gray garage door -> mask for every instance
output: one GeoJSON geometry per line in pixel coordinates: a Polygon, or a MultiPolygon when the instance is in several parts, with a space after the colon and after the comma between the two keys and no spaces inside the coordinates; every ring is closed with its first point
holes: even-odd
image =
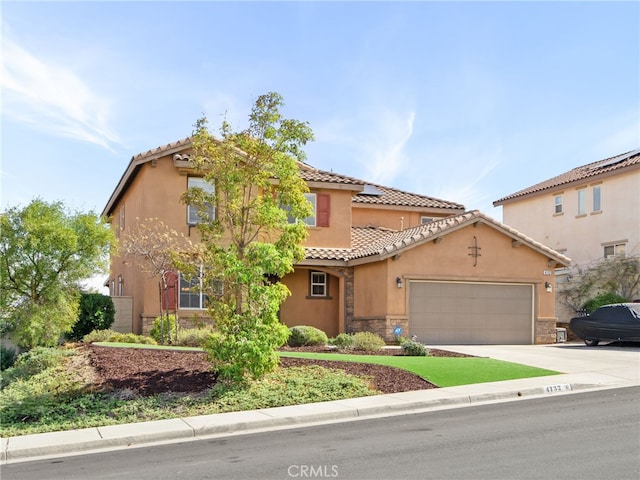
{"type": "Polygon", "coordinates": [[[430,344],[531,344],[533,327],[533,286],[520,284],[410,281],[409,285],[410,291],[410,306],[409,329],[411,335],[416,335],[419,341],[430,344]]]}

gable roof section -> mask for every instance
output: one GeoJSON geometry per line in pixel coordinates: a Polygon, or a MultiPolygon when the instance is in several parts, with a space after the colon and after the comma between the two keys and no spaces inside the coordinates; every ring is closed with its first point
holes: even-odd
{"type": "MultiPolygon", "coordinates": [[[[404,192],[393,188],[375,185],[376,195],[365,194],[352,196],[352,204],[363,204],[446,209],[464,211],[463,205],[413,193],[404,192]]],[[[188,137],[133,156],[102,212],[103,217],[111,215],[117,203],[137,174],[142,165],[162,157],[178,153],[182,153],[190,147],[192,138],[188,137]]],[[[317,169],[306,163],[298,162],[301,176],[311,188],[327,188],[352,191],[358,193],[362,193],[366,186],[374,186],[364,181],[351,177],[317,169]]]]}
{"type": "Polygon", "coordinates": [[[102,213],[103,216],[110,216],[119,199],[124,193],[137,174],[142,165],[164,156],[183,151],[189,147],[192,139],[188,137],[177,141],[136,155],[132,157],[126,169],[109,199],[102,213]]]}
{"type": "Polygon", "coordinates": [[[498,206],[514,199],[535,194],[547,190],[566,185],[594,179],[619,173],[628,168],[640,168],[640,149],[636,149],[628,152],[584,165],[573,169],[562,174],[506,196],[493,202],[493,206],[498,206]]]}
{"type": "Polygon", "coordinates": [[[370,227],[360,228],[352,228],[352,249],[335,249],[305,248],[306,255],[305,259],[301,264],[315,263],[319,260],[345,262],[342,264],[353,265],[383,260],[398,254],[405,250],[439,238],[474,223],[483,223],[503,233],[514,240],[548,257],[559,265],[568,266],[571,260],[567,257],[519,232],[485,215],[478,211],[474,210],[434,221],[426,224],[398,231],[370,227]]]}

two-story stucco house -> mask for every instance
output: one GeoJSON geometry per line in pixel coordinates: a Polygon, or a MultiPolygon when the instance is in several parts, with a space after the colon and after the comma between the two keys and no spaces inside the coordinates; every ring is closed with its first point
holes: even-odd
{"type": "MultiPolygon", "coordinates": [[[[405,336],[416,335],[419,340],[429,344],[474,343],[550,343],[556,341],[554,295],[548,287],[554,282],[554,267],[569,265],[570,259],[523,234],[476,211],[465,212],[462,205],[367,182],[335,173],[323,171],[301,163],[299,172],[311,191],[306,196],[315,208],[315,216],[307,222],[309,234],[305,244],[306,258],[295,265],[295,271],[282,279],[292,293],[280,310],[281,321],[288,325],[311,325],[321,329],[331,337],[343,332],[374,331],[391,341],[397,333],[405,336]]],[[[133,157],[104,208],[103,214],[109,217],[117,235],[122,238],[143,218],[159,218],[178,231],[197,240],[197,227],[190,218],[189,207],[180,202],[181,194],[200,181],[189,166],[190,142],[188,138],[133,157]]],[[[111,295],[132,301],[130,329],[137,333],[147,332],[152,321],[159,313],[158,279],[150,278],[125,259],[115,254],[111,259],[110,285],[111,295]]],[[[206,317],[206,297],[192,287],[198,283],[177,273],[179,293],[176,308],[180,318],[206,317]]]]}
{"type": "MultiPolygon", "coordinates": [[[[636,150],[586,164],[506,196],[494,202],[494,206],[502,206],[503,221],[519,231],[540,241],[549,247],[570,257],[573,265],[585,266],[609,256],[627,254],[640,255],[640,150],[636,150]]],[[[563,322],[575,314],[558,306],[557,311],[563,322]]]]}

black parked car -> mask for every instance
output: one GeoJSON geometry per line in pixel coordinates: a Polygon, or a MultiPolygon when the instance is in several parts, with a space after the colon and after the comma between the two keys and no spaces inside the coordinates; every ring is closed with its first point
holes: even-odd
{"type": "Polygon", "coordinates": [[[597,345],[601,340],[612,341],[625,341],[640,342],[640,303],[622,303],[602,306],[595,310],[592,314],[585,316],[570,319],[569,327],[574,334],[583,339],[586,345],[591,346],[597,345]]]}

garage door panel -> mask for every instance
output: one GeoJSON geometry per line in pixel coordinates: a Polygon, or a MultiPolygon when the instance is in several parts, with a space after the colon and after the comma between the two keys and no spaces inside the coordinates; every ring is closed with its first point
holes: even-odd
{"type": "Polygon", "coordinates": [[[532,285],[460,282],[413,282],[409,283],[410,293],[410,334],[417,336],[420,341],[431,344],[532,344],[532,325],[533,319],[532,302],[533,290],[532,285]]]}

